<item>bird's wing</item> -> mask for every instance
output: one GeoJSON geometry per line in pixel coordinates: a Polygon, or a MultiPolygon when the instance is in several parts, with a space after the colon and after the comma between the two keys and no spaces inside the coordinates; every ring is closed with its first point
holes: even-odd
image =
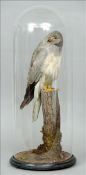
{"type": "Polygon", "coordinates": [[[39,80],[42,74],[41,69],[42,66],[47,54],[46,49],[38,47],[34,52],[32,56],[31,63],[28,75],[28,79],[26,91],[24,96],[24,100],[22,102],[20,106],[21,109],[25,107],[23,106],[25,106],[30,103],[30,102],[34,97],[34,92],[35,86],[39,80]]]}
{"type": "Polygon", "coordinates": [[[34,82],[38,82],[42,74],[41,69],[47,54],[47,50],[45,48],[39,47],[39,48],[35,50],[32,56],[31,63],[28,75],[28,84],[32,84],[34,82]]]}

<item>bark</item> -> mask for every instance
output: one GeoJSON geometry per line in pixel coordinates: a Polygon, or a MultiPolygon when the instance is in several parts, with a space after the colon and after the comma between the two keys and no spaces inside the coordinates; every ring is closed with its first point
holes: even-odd
{"type": "Polygon", "coordinates": [[[38,147],[35,151],[40,154],[40,153],[49,152],[49,156],[51,154],[57,154],[59,156],[62,150],[61,149],[61,143],[60,145],[61,140],[60,123],[60,108],[58,95],[58,91],[54,89],[50,90],[51,91],[42,89],[41,92],[42,112],[43,110],[43,126],[42,130],[43,136],[43,144],[38,146],[38,147]]]}

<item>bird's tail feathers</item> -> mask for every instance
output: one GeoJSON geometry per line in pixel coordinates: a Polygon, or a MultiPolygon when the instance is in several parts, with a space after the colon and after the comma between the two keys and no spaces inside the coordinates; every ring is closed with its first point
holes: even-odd
{"type": "Polygon", "coordinates": [[[39,82],[38,82],[36,86],[35,85],[34,96],[34,104],[33,111],[32,120],[35,121],[37,120],[40,109],[41,103],[41,94],[39,82]]]}
{"type": "Polygon", "coordinates": [[[33,122],[37,120],[38,116],[40,110],[41,102],[40,98],[38,99],[34,102],[33,112],[32,119],[33,122]]]}

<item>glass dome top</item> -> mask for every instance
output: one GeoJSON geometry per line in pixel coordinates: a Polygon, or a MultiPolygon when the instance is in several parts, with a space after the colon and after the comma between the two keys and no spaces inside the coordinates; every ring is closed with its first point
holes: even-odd
{"type": "Polygon", "coordinates": [[[55,30],[57,28],[58,30],[62,30],[63,26],[62,22],[61,21],[61,20],[56,13],[51,10],[44,7],[45,8],[41,7],[36,7],[38,8],[34,8],[28,11],[27,11],[20,16],[17,23],[17,29],[18,27],[18,26],[22,28],[22,30],[26,30],[30,32],[34,32],[34,30],[36,30],[38,28],[43,29],[41,30],[46,31],[55,30]]]}

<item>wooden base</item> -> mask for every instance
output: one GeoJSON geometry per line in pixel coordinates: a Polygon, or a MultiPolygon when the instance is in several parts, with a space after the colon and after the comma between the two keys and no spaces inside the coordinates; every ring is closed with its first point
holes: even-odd
{"type": "Polygon", "coordinates": [[[46,158],[44,154],[42,155],[43,154],[39,155],[32,152],[34,151],[25,151],[23,152],[17,153],[16,155],[11,157],[10,161],[11,165],[17,168],[28,170],[40,170],[38,171],[42,170],[41,171],[45,170],[43,171],[48,170],[58,170],[68,168],[74,165],[76,161],[76,159],[73,154],[72,156],[71,154],[66,152],[62,152],[61,157],[62,155],[62,157],[56,160],[53,156],[47,157],[46,158]]]}

